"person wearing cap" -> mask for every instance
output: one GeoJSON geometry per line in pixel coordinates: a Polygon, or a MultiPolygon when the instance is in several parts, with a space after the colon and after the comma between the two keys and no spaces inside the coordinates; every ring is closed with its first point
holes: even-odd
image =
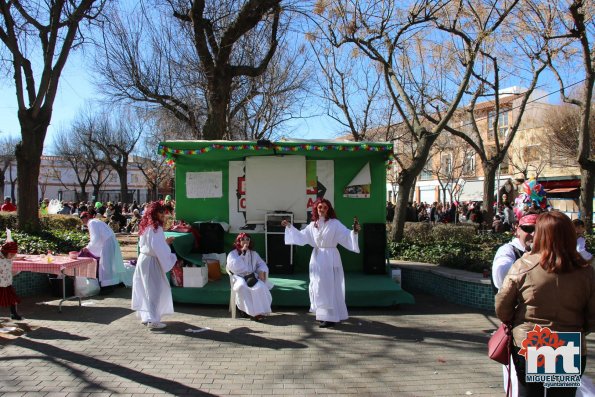
{"type": "Polygon", "coordinates": [[[12,274],[12,260],[19,249],[15,241],[8,241],[3,244],[0,249],[0,307],[10,307],[11,317],[14,320],[22,320],[22,318],[17,311],[17,304],[20,303],[20,299],[17,294],[12,284],[13,279],[12,274]]]}
{"type": "Polygon", "coordinates": [[[7,197],[9,196],[5,197],[4,202],[0,208],[0,212],[12,212],[17,211],[17,207],[11,202],[11,197],[7,197]]]}
{"type": "MultiPolygon", "coordinates": [[[[502,287],[505,278],[513,264],[524,255],[524,253],[530,251],[537,218],[538,214],[529,214],[522,217],[516,230],[516,234],[512,241],[501,246],[497,251],[493,261],[492,272],[492,278],[493,286],[499,291],[502,287]]],[[[518,382],[514,366],[510,366],[510,372],[511,396],[518,396],[518,382]]],[[[508,383],[508,367],[503,365],[503,383],[505,392],[507,392],[508,383]]]]}
{"type": "Polygon", "coordinates": [[[122,280],[122,278],[126,271],[124,266],[121,252],[119,244],[114,233],[105,222],[94,218],[88,212],[84,212],[79,215],[82,222],[88,229],[90,236],[90,241],[88,245],[80,251],[83,256],[89,253],[98,258],[98,280],[102,288],[119,284],[122,280]]]}
{"type": "Polygon", "coordinates": [[[40,214],[43,215],[48,215],[48,206],[50,202],[51,201],[47,198],[44,198],[41,203],[40,206],[40,214]]]}
{"type": "Polygon", "coordinates": [[[505,277],[513,263],[518,259],[526,252],[530,251],[530,246],[533,240],[533,233],[535,229],[535,224],[538,214],[529,214],[522,217],[519,221],[519,225],[516,230],[516,234],[512,241],[501,246],[496,253],[493,261],[492,272],[492,280],[495,287],[499,290],[501,287],[505,277]]]}

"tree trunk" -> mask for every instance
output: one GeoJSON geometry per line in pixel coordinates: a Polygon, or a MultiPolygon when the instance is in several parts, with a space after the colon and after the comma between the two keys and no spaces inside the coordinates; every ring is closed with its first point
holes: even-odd
{"type": "Polygon", "coordinates": [[[0,199],[4,199],[5,183],[5,174],[6,168],[1,172],[0,173],[0,199]]]}
{"type": "Polygon", "coordinates": [[[43,144],[49,123],[51,112],[44,111],[42,110],[37,118],[31,117],[28,111],[19,111],[18,115],[21,128],[21,134],[22,140],[16,147],[17,171],[17,178],[19,182],[17,215],[18,219],[19,229],[24,231],[33,232],[40,230],[38,200],[39,202],[38,191],[41,158],[43,151],[43,144]]]}
{"type": "Polygon", "coordinates": [[[413,186],[410,190],[409,197],[409,202],[413,202],[415,197],[415,189],[417,181],[418,178],[416,177],[414,181],[413,186]]]}
{"type": "Polygon", "coordinates": [[[88,200],[88,194],[86,191],[86,184],[80,184],[81,192],[80,190],[80,195],[78,201],[80,202],[82,201],[87,202],[88,200]]]}
{"type": "Polygon", "coordinates": [[[425,131],[417,131],[418,136],[422,137],[418,141],[416,151],[413,160],[408,168],[401,171],[398,178],[399,191],[395,211],[391,236],[392,240],[396,242],[401,241],[403,238],[407,207],[411,189],[415,186],[417,178],[427,161],[431,147],[439,135],[435,133],[430,134],[425,131]]]}
{"type": "Polygon", "coordinates": [[[494,215],[493,205],[494,203],[494,191],[496,175],[498,168],[498,164],[490,163],[483,163],[482,166],[484,175],[483,186],[483,206],[485,211],[484,222],[490,225],[494,215]]]}
{"type": "Polygon", "coordinates": [[[392,236],[391,236],[393,241],[401,241],[404,234],[404,228],[410,191],[411,191],[415,184],[415,178],[407,177],[401,179],[402,182],[398,184],[399,188],[399,192],[395,208],[395,214],[393,219],[392,236]]]}
{"type": "Polygon", "coordinates": [[[211,84],[209,84],[208,107],[208,114],[207,119],[203,127],[203,139],[208,140],[219,140],[223,138],[227,132],[228,126],[227,116],[230,99],[231,84],[232,78],[224,76],[223,77],[215,78],[211,84]]]}
{"type": "Polygon", "coordinates": [[[593,193],[595,186],[595,171],[588,168],[581,168],[581,184],[580,189],[579,210],[581,215],[580,219],[584,222],[587,233],[591,234],[593,218],[592,220],[593,206],[593,193]]]}
{"type": "Polygon", "coordinates": [[[127,172],[127,167],[125,166],[119,169],[118,170],[118,175],[120,180],[121,202],[124,203],[128,202],[128,193],[127,172]]]}
{"type": "Polygon", "coordinates": [[[11,180],[11,198],[13,203],[16,203],[16,179],[13,183],[11,180]]]}

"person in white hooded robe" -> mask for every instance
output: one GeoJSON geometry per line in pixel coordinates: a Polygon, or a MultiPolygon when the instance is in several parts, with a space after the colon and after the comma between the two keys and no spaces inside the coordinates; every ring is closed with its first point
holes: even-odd
{"type": "Polygon", "coordinates": [[[172,269],[177,260],[176,254],[171,252],[170,246],[174,239],[173,237],[165,238],[163,227],[165,219],[165,208],[160,202],[152,202],[143,214],[139,229],[139,255],[133,278],[131,308],[136,311],[142,323],[148,325],[151,330],[166,328],[166,324],[161,322],[161,316],[174,313],[170,286],[165,274],[172,269]]]}
{"type": "Polygon", "coordinates": [[[273,286],[267,278],[269,270],[267,265],[257,252],[253,250],[253,245],[250,236],[245,233],[241,233],[236,237],[235,244],[235,249],[228,254],[226,265],[227,270],[232,273],[231,278],[232,284],[236,297],[236,304],[239,309],[247,314],[255,321],[260,321],[264,319],[264,316],[271,313],[271,308],[272,298],[270,290],[273,286]]]}
{"type": "Polygon", "coordinates": [[[99,259],[98,264],[98,280],[102,288],[119,284],[122,280],[126,272],[124,265],[120,247],[116,237],[112,229],[104,222],[98,219],[93,218],[89,212],[81,212],[80,217],[82,222],[88,229],[90,236],[90,241],[88,245],[81,250],[81,256],[92,256],[99,259]]]}
{"type": "Polygon", "coordinates": [[[352,252],[359,253],[358,234],[360,228],[358,222],[354,222],[353,230],[349,230],[337,219],[331,203],[327,199],[320,198],[312,205],[312,222],[303,230],[298,230],[286,220],[281,223],[285,228],[285,244],[306,245],[311,245],[314,249],[312,253],[309,265],[309,274],[310,278],[309,291],[311,305],[309,310],[316,314],[316,319],[321,322],[320,327],[325,328],[335,326],[338,322],[348,319],[348,314],[345,299],[345,285],[343,268],[337,245],[340,244],[352,252]]]}

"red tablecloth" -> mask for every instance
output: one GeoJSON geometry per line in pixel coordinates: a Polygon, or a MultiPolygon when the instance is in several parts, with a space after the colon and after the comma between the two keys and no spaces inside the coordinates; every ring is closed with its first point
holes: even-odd
{"type": "Polygon", "coordinates": [[[26,255],[24,258],[14,259],[12,271],[15,273],[25,271],[40,273],[46,273],[59,275],[63,270],[65,275],[73,276],[75,275],[90,278],[96,278],[97,263],[95,259],[91,258],[82,258],[72,259],[67,256],[53,256],[52,262],[48,263],[47,257],[45,258],[39,255],[26,255]]]}

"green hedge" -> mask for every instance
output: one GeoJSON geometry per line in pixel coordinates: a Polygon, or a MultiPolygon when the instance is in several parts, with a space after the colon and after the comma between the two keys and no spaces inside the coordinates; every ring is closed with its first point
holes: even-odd
{"type": "Polygon", "coordinates": [[[485,269],[491,269],[493,258],[498,247],[511,240],[513,236],[509,233],[497,234],[478,234],[476,226],[464,224],[460,225],[442,224],[433,226],[428,223],[406,223],[403,241],[396,243],[389,243],[390,256],[397,259],[433,263],[443,266],[477,272],[481,272],[485,269]]]}
{"type": "MultiPolygon", "coordinates": [[[[52,230],[44,230],[36,235],[26,234],[13,229],[12,233],[13,239],[18,243],[19,249],[19,253],[28,254],[44,254],[49,251],[66,254],[70,251],[77,251],[86,246],[89,241],[89,237],[88,233],[83,233],[79,231],[75,231],[51,229],[52,230]]],[[[1,235],[2,243],[6,237],[5,230],[1,235]]]]}
{"type": "MultiPolygon", "coordinates": [[[[40,221],[42,230],[51,230],[55,229],[68,230],[73,230],[80,229],[82,224],[80,220],[77,216],[67,215],[46,215],[40,217],[40,221]]],[[[16,213],[12,212],[13,213],[0,212],[0,230],[11,229],[17,229],[17,218],[16,213]]]]}

